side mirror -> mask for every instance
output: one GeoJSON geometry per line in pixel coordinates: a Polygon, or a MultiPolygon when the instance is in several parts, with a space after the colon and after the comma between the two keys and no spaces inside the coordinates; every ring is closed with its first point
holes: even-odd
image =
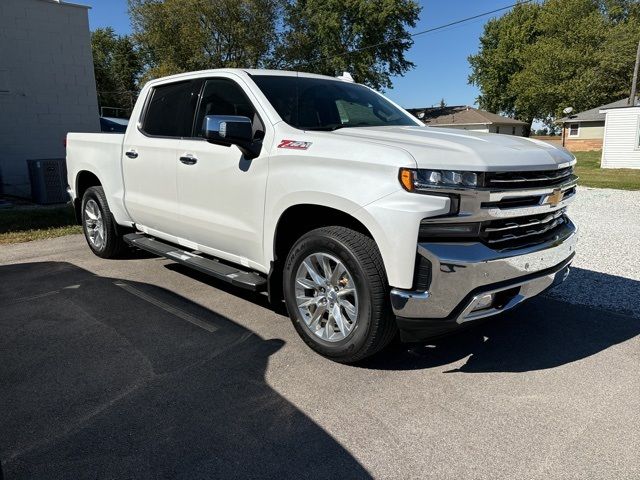
{"type": "Polygon", "coordinates": [[[212,143],[227,146],[236,145],[247,159],[251,159],[255,158],[259,155],[262,144],[260,140],[254,140],[253,135],[252,122],[248,117],[238,116],[230,116],[208,115],[204,117],[203,126],[203,135],[206,140],[212,143]]]}

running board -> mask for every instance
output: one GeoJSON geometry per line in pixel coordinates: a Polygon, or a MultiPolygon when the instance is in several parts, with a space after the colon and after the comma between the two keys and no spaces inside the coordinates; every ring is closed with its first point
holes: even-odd
{"type": "Polygon", "coordinates": [[[202,257],[181,249],[175,246],[145,235],[144,234],[132,233],[123,236],[126,243],[159,256],[162,256],[203,273],[245,289],[256,291],[266,291],[267,281],[263,276],[253,272],[241,270],[236,267],[225,264],[218,261],[202,257]]]}

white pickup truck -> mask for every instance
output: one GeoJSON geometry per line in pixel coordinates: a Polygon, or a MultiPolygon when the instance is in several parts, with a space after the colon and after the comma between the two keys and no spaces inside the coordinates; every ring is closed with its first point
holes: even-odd
{"type": "Polygon", "coordinates": [[[402,341],[418,341],[445,333],[509,309],[564,280],[575,252],[576,228],[565,212],[576,193],[575,158],[567,151],[533,139],[428,127],[375,91],[346,79],[283,71],[227,69],[187,73],[151,81],[142,90],[125,134],[67,134],[68,189],[91,250],[102,258],[116,257],[128,244],[171,259],[239,287],[267,292],[272,303],[284,302],[297,332],[310,347],[333,360],[352,363],[380,351],[399,332],[402,341]]]}

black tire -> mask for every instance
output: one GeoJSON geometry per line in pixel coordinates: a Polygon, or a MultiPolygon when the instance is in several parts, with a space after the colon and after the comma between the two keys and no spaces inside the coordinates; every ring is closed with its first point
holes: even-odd
{"type": "Polygon", "coordinates": [[[314,350],[324,356],[340,363],[353,363],[377,353],[389,344],[397,333],[397,326],[390,307],[389,289],[381,256],[373,239],[357,231],[345,227],[331,226],[313,230],[305,234],[293,245],[286,259],[283,275],[283,287],[286,306],[293,324],[301,338],[314,350]],[[334,342],[330,342],[320,338],[309,329],[297,307],[295,287],[296,283],[296,273],[303,260],[313,253],[323,253],[331,255],[340,260],[352,275],[359,298],[358,316],[353,329],[344,339],[334,342]]]}
{"type": "Polygon", "coordinates": [[[84,194],[82,200],[80,216],[84,234],[88,245],[95,255],[107,259],[119,257],[127,247],[119,232],[119,228],[116,223],[110,210],[102,186],[95,186],[87,189],[84,194]],[[94,245],[90,239],[89,233],[88,218],[85,212],[87,203],[92,200],[95,202],[101,214],[104,227],[104,240],[101,246],[94,245]]]}

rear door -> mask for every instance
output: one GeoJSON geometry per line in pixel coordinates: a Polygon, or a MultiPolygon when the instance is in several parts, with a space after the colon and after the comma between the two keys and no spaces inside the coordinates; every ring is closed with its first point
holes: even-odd
{"type": "Polygon", "coordinates": [[[125,187],[125,205],[135,223],[155,232],[161,232],[174,236],[178,233],[177,222],[179,211],[176,177],[176,171],[179,160],[178,153],[182,137],[190,137],[201,80],[190,80],[163,84],[152,88],[147,98],[139,126],[132,125],[125,138],[122,163],[125,187]]]}
{"type": "Polygon", "coordinates": [[[194,125],[194,137],[180,141],[177,175],[178,196],[182,229],[180,236],[202,247],[208,247],[211,253],[236,262],[254,267],[254,262],[262,259],[264,200],[268,169],[266,151],[273,134],[270,130],[265,133],[264,114],[258,111],[259,105],[232,75],[223,75],[205,80],[194,125]],[[249,117],[252,121],[255,138],[263,138],[262,155],[252,160],[247,160],[236,146],[213,145],[202,138],[202,125],[205,115],[229,115],[249,117]]]}

